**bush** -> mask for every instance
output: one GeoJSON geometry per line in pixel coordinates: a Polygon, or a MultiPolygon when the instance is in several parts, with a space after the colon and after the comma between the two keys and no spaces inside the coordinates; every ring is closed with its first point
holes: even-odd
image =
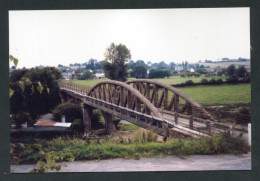
{"type": "Polygon", "coordinates": [[[239,83],[239,79],[237,75],[232,75],[227,79],[227,83],[229,83],[234,84],[239,83]]]}
{"type": "Polygon", "coordinates": [[[31,117],[30,117],[29,113],[24,112],[20,112],[20,113],[13,115],[13,120],[15,121],[16,127],[16,128],[20,128],[22,124],[27,123],[25,122],[29,122],[31,121],[31,117]]]}
{"type": "Polygon", "coordinates": [[[201,83],[204,84],[208,84],[210,82],[208,80],[204,78],[204,79],[201,80],[201,83]]]}
{"type": "Polygon", "coordinates": [[[208,72],[209,73],[206,73],[205,77],[212,77],[212,73],[208,72]]]}
{"type": "Polygon", "coordinates": [[[242,78],[244,79],[241,80],[241,82],[246,83],[250,83],[251,79],[250,81],[250,75],[247,76],[242,78]]]}
{"type": "Polygon", "coordinates": [[[189,80],[185,82],[185,85],[190,86],[188,85],[193,85],[195,83],[191,80],[189,80]]]}
{"type": "Polygon", "coordinates": [[[186,76],[186,74],[182,73],[180,74],[181,78],[185,78],[186,76]]]}
{"type": "Polygon", "coordinates": [[[66,122],[73,122],[73,120],[78,119],[82,119],[82,111],[81,107],[76,104],[66,102],[66,103],[61,104],[56,107],[52,112],[53,112],[54,119],[57,121],[61,121],[61,116],[64,115],[66,116],[66,122]]]}
{"type": "Polygon", "coordinates": [[[218,79],[217,81],[216,79],[216,84],[222,84],[223,83],[222,79],[218,79]]]}
{"type": "Polygon", "coordinates": [[[211,84],[216,84],[216,80],[213,78],[208,82],[211,84]]]}

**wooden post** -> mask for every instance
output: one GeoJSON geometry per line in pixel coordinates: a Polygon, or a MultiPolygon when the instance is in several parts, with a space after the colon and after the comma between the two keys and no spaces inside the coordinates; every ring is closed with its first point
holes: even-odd
{"type": "Polygon", "coordinates": [[[125,98],[124,93],[124,88],[122,87],[120,87],[120,106],[122,106],[123,108],[124,104],[124,96],[125,98]]]}
{"type": "Polygon", "coordinates": [[[128,89],[127,96],[127,103],[128,109],[131,109],[132,107],[132,98],[131,93],[128,89]]]}
{"type": "Polygon", "coordinates": [[[136,100],[136,110],[137,112],[141,112],[141,108],[140,101],[137,97],[136,100]]]}
{"type": "Polygon", "coordinates": [[[157,107],[158,107],[158,89],[157,85],[154,85],[154,106],[157,107]]]}
{"type": "Polygon", "coordinates": [[[150,102],[150,84],[148,82],[146,85],[146,97],[150,102]]]}
{"type": "Polygon", "coordinates": [[[165,87],[164,92],[164,109],[167,109],[168,107],[168,91],[165,87]]]}

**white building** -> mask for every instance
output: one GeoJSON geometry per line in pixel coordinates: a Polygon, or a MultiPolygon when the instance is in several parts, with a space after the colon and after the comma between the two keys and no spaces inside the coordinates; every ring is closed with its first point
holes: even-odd
{"type": "Polygon", "coordinates": [[[94,74],[95,77],[99,79],[104,78],[105,78],[105,74],[103,73],[98,73],[94,74]]]}

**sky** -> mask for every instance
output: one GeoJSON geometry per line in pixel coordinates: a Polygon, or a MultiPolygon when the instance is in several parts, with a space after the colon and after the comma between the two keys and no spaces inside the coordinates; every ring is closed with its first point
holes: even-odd
{"type": "Polygon", "coordinates": [[[250,8],[198,8],[196,9],[141,9],[137,10],[133,9],[123,10],[62,10],[18,11],[9,11],[9,54],[19,59],[18,68],[26,67],[28,68],[40,65],[47,66],[68,65],[74,63],[82,63],[86,62],[91,58],[99,60],[105,60],[104,53],[107,47],[113,42],[117,44],[121,43],[127,46],[130,50],[133,61],[140,60],[155,62],[165,61],[167,63],[173,62],[178,63],[185,61],[192,63],[205,60],[217,60],[223,58],[250,58],[250,8]]]}

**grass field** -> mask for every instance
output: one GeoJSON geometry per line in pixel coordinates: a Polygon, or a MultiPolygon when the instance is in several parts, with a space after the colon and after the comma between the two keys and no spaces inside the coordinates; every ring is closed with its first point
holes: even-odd
{"type": "Polygon", "coordinates": [[[251,84],[238,84],[234,85],[229,85],[199,86],[192,87],[180,88],[178,89],[180,90],[189,96],[193,99],[200,104],[206,105],[223,104],[243,103],[247,103],[251,102],[251,84]]]}
{"type": "MultiPolygon", "coordinates": [[[[247,103],[251,102],[251,84],[237,84],[235,85],[222,85],[200,86],[189,87],[177,88],[182,91],[193,99],[200,104],[207,105],[224,104],[243,103],[247,103]]],[[[178,76],[173,77],[161,79],[153,79],[156,80],[161,81],[171,85],[174,84],[178,84],[183,83],[188,80],[191,80],[196,83],[196,82],[200,82],[201,79],[205,77],[200,77],[182,78],[178,76]]],[[[78,80],[72,81],[77,84],[84,85],[93,86],[99,82],[107,79],[95,79],[91,80],[78,80]]],[[[212,78],[218,79],[221,78],[225,81],[226,77],[216,76],[214,77],[206,77],[209,81],[212,78]]],[[[161,91],[159,91],[159,95],[161,95],[161,91]]]]}
{"type": "MultiPolygon", "coordinates": [[[[160,79],[154,79],[152,80],[157,80],[171,85],[173,84],[177,84],[184,83],[188,80],[192,80],[195,83],[197,83],[201,81],[201,79],[206,78],[208,80],[212,79],[213,78],[218,79],[222,79],[224,82],[226,79],[226,77],[225,76],[221,76],[205,77],[204,76],[198,77],[193,77],[187,78],[189,77],[183,78],[182,78],[179,76],[172,76],[172,77],[160,79]]],[[[83,80],[75,80],[72,82],[78,84],[82,85],[86,85],[91,86],[91,87],[95,85],[99,82],[107,79],[103,78],[105,79],[101,79],[83,80]]],[[[128,80],[134,79],[132,78],[128,78],[128,80]]]]}

